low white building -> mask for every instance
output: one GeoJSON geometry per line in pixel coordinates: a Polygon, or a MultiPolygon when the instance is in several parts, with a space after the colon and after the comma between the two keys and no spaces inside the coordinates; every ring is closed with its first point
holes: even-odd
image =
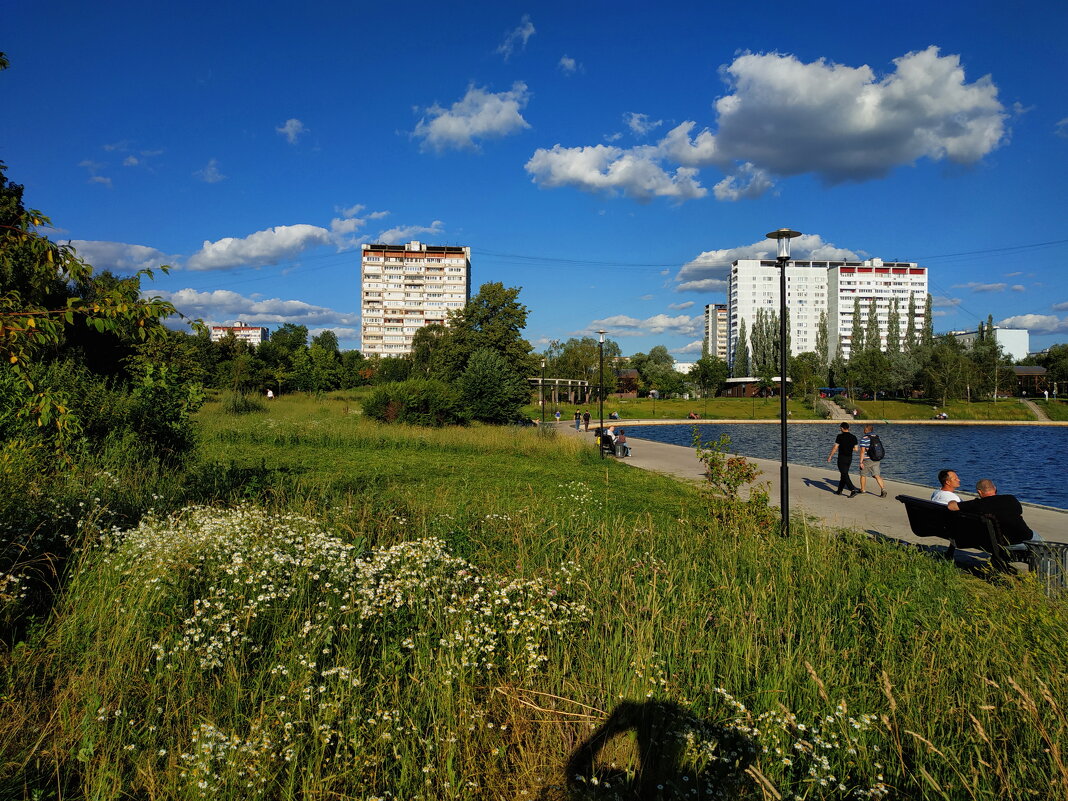
{"type": "MultiPolygon", "coordinates": [[[[995,340],[1002,348],[1004,353],[1015,362],[1019,362],[1026,358],[1030,351],[1028,330],[1020,329],[1002,328],[995,325],[994,330],[995,340]]],[[[978,329],[965,331],[951,331],[946,333],[969,347],[978,339],[978,329]]]]}
{"type": "Polygon", "coordinates": [[[240,341],[245,342],[253,346],[258,346],[269,338],[269,329],[265,327],[250,326],[239,320],[232,326],[212,326],[210,330],[210,338],[212,342],[218,342],[230,334],[240,341]]]}

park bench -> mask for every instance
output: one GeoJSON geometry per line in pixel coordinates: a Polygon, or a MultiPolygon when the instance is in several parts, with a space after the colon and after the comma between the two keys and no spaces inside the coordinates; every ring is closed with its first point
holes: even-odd
{"type": "Polygon", "coordinates": [[[1010,563],[1013,557],[995,519],[991,516],[951,511],[947,506],[928,500],[899,494],[896,499],[904,504],[912,532],[920,537],[940,537],[951,542],[946,554],[950,559],[956,548],[978,548],[990,554],[990,565],[999,572],[1011,572],[1010,563]]]}
{"type": "Polygon", "coordinates": [[[605,433],[606,429],[596,428],[594,431],[596,440],[599,446],[602,456],[608,455],[613,457],[617,455],[616,449],[612,439],[605,433]]]}

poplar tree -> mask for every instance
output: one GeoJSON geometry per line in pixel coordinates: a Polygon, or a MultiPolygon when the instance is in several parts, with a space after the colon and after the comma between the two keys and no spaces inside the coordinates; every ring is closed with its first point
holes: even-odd
{"type": "Polygon", "coordinates": [[[905,347],[908,352],[913,352],[917,346],[916,329],[916,310],[915,295],[910,292],[907,314],[907,320],[905,336],[905,347]]]}
{"type": "Polygon", "coordinates": [[[925,346],[931,346],[933,342],[933,325],[932,298],[930,294],[927,294],[925,304],[922,337],[922,344],[925,346]]]}
{"type": "Polygon", "coordinates": [[[746,334],[746,327],[744,318],[740,318],[739,333],[736,343],[734,354],[731,367],[732,367],[731,373],[732,377],[749,377],[749,349],[746,334]]]}
{"type": "Polygon", "coordinates": [[[854,299],[854,305],[852,317],[851,347],[850,352],[850,359],[864,351],[865,347],[865,331],[861,321],[861,310],[859,297],[854,299]]]}
{"type": "Polygon", "coordinates": [[[901,352],[901,337],[900,324],[899,301],[897,297],[895,297],[888,313],[887,326],[886,351],[891,354],[895,354],[901,352]]]}
{"type": "Polygon", "coordinates": [[[873,298],[871,302],[866,323],[865,340],[866,350],[878,352],[882,350],[877,308],[877,301],[873,298]]]}
{"type": "Polygon", "coordinates": [[[821,311],[817,328],[815,349],[820,361],[821,369],[825,369],[830,360],[830,356],[828,348],[828,327],[826,311],[821,311]]]}

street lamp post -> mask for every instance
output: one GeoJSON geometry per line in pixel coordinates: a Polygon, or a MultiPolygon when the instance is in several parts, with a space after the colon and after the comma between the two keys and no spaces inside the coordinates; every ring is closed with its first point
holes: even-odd
{"type": "MultiPolygon", "coordinates": [[[[603,419],[603,397],[604,393],[603,374],[603,354],[606,330],[598,330],[599,340],[599,401],[600,437],[603,437],[604,432],[603,419]]],[[[602,460],[605,456],[604,449],[599,439],[598,445],[602,460]]]]}
{"type": "Polygon", "coordinates": [[[545,420],[545,410],[544,387],[545,370],[546,366],[546,361],[544,357],[541,361],[541,375],[539,384],[539,388],[541,411],[541,421],[544,426],[545,420]]]}
{"type": "Polygon", "coordinates": [[[780,427],[781,449],[780,484],[781,536],[788,536],[790,532],[789,492],[788,483],[789,478],[788,457],[787,413],[786,381],[788,356],[787,337],[787,289],[786,272],[790,254],[790,240],[801,233],[785,227],[766,234],[766,237],[777,240],[778,246],[777,262],[780,269],[780,377],[780,427]]]}

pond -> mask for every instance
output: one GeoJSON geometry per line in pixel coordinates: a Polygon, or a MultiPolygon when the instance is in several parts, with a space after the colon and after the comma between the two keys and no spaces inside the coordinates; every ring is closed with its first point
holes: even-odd
{"type": "MultiPolygon", "coordinates": [[[[1064,469],[1068,464],[1068,427],[1034,426],[982,426],[931,424],[896,425],[882,423],[875,428],[886,448],[886,457],[882,464],[883,477],[935,488],[939,469],[955,469],[962,479],[962,489],[974,494],[974,483],[981,478],[993,478],[1001,493],[1016,495],[1022,501],[1068,509],[1068,483],[1064,469]]],[[[780,430],[778,424],[723,424],[697,423],[704,441],[716,440],[725,432],[731,439],[733,452],[753,457],[776,460],[780,458],[780,430]]],[[[836,425],[793,424],[788,426],[788,460],[792,463],[835,470],[826,460],[839,429],[836,425]]],[[[676,425],[636,426],[627,429],[628,439],[644,439],[690,447],[694,423],[676,425]]],[[[859,436],[863,426],[854,424],[851,430],[859,436]]]]}

